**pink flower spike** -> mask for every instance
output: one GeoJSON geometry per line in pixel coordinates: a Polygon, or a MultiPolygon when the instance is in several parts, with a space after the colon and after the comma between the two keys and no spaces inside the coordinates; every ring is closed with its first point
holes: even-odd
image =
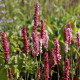
{"type": "Polygon", "coordinates": [[[44,22],[42,18],[41,23],[41,28],[40,35],[41,33],[41,38],[44,39],[44,22]]]}
{"type": "Polygon", "coordinates": [[[70,28],[67,29],[68,36],[68,40],[69,44],[72,44],[72,29],[70,28]]]}
{"type": "Polygon", "coordinates": [[[5,61],[8,62],[9,60],[9,50],[7,40],[4,32],[1,33],[2,38],[3,46],[5,57],[5,61]]]}
{"type": "Polygon", "coordinates": [[[38,79],[36,80],[40,80],[41,71],[41,67],[39,67],[38,72],[38,79]]]}
{"type": "Polygon", "coordinates": [[[80,49],[80,33],[78,32],[76,33],[76,37],[78,48],[79,51],[80,49]]]}
{"type": "Polygon", "coordinates": [[[49,78],[49,67],[48,58],[48,54],[47,51],[44,55],[44,76],[45,80],[48,80],[49,78]]]}
{"type": "Polygon", "coordinates": [[[71,24],[69,22],[68,24],[68,28],[71,28],[71,24]]]}
{"type": "Polygon", "coordinates": [[[42,39],[40,39],[42,38],[38,39],[39,43],[39,54],[43,53],[42,52],[42,39]]]}
{"type": "Polygon", "coordinates": [[[60,51],[60,46],[58,41],[55,37],[54,39],[55,45],[55,52],[56,58],[58,63],[59,62],[61,58],[60,51]]]}
{"type": "Polygon", "coordinates": [[[49,35],[48,37],[47,32],[48,31],[44,30],[44,46],[47,51],[48,51],[48,45],[49,35]]]}
{"type": "Polygon", "coordinates": [[[63,79],[66,80],[68,80],[69,76],[69,67],[70,69],[69,64],[69,60],[70,59],[66,58],[65,63],[65,68],[64,75],[63,79]]]}
{"type": "Polygon", "coordinates": [[[29,53],[29,46],[27,38],[26,28],[27,27],[23,26],[22,31],[23,35],[23,39],[24,51],[26,54],[27,56],[29,53]]]}
{"type": "Polygon", "coordinates": [[[70,32],[72,33],[72,30],[71,25],[72,24],[68,23],[68,28],[70,28],[70,32]]]}
{"type": "Polygon", "coordinates": [[[65,53],[69,52],[68,51],[68,35],[66,27],[64,27],[64,38],[65,44],[64,42],[65,46],[65,53]]]}
{"type": "Polygon", "coordinates": [[[39,52],[39,43],[37,35],[37,31],[31,33],[32,39],[32,55],[34,56],[38,56],[39,52]]]}
{"type": "Polygon", "coordinates": [[[68,42],[63,43],[65,44],[65,53],[68,53],[68,42]]]}
{"type": "Polygon", "coordinates": [[[43,46],[44,44],[44,33],[45,35],[44,30],[44,22],[42,18],[41,23],[41,29],[40,33],[42,40],[43,46]]]}
{"type": "Polygon", "coordinates": [[[38,19],[39,9],[38,3],[37,1],[35,8],[34,20],[34,23],[33,30],[37,30],[38,23],[38,19]]]}
{"type": "Polygon", "coordinates": [[[67,42],[68,42],[67,31],[66,27],[64,27],[64,41],[67,42]]]}
{"type": "Polygon", "coordinates": [[[51,49],[51,68],[55,66],[57,64],[56,57],[54,53],[54,51],[52,47],[51,49]]]}
{"type": "Polygon", "coordinates": [[[12,80],[12,77],[11,68],[8,68],[9,79],[12,80]]]}
{"type": "Polygon", "coordinates": [[[72,34],[72,30],[71,25],[72,24],[68,23],[68,27],[67,31],[68,35],[68,40],[69,44],[73,44],[72,34]]]}

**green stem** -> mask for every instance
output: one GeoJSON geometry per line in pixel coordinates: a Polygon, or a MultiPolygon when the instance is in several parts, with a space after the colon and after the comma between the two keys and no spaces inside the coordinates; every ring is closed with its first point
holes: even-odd
{"type": "Polygon", "coordinates": [[[27,80],[28,80],[29,76],[29,71],[28,73],[27,80]]]}
{"type": "Polygon", "coordinates": [[[64,71],[64,60],[63,62],[63,73],[64,71]]]}
{"type": "Polygon", "coordinates": [[[37,57],[36,58],[37,68],[38,68],[37,57]]]}
{"type": "Polygon", "coordinates": [[[40,55],[39,66],[40,68],[41,60],[41,53],[40,55]]]}
{"type": "Polygon", "coordinates": [[[67,57],[67,52],[66,54],[66,59],[67,57]]]}
{"type": "Polygon", "coordinates": [[[52,80],[52,75],[51,78],[50,80],[52,80]]]}
{"type": "MultiPolygon", "coordinates": [[[[71,71],[73,71],[73,60],[72,49],[72,45],[70,45],[71,55],[71,71]]],[[[73,74],[71,75],[72,79],[73,80],[73,74]]]]}
{"type": "Polygon", "coordinates": [[[41,53],[40,55],[40,63],[41,61],[41,53]]]}
{"type": "MultiPolygon", "coordinates": [[[[25,80],[26,80],[26,66],[25,68],[25,80]]],[[[26,62],[26,56],[25,58],[25,64],[26,62]]]]}
{"type": "Polygon", "coordinates": [[[9,80],[8,71],[8,63],[5,59],[6,70],[7,74],[7,80],[9,80]]]}
{"type": "Polygon", "coordinates": [[[8,71],[8,66],[6,70],[7,70],[7,80],[9,80],[8,71]]]}
{"type": "Polygon", "coordinates": [[[51,69],[52,74],[50,80],[52,80],[53,71],[51,69]]]}
{"type": "Polygon", "coordinates": [[[26,80],[26,71],[25,73],[25,80],[26,80]]]}

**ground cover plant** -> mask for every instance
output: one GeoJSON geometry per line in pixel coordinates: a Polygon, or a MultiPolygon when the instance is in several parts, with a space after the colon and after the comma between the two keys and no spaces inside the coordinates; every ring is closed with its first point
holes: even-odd
{"type": "Polygon", "coordinates": [[[11,2],[11,0],[8,2],[4,0],[2,0],[0,5],[1,9],[0,20],[0,62],[0,80],[80,80],[80,40],[79,17],[79,13],[80,13],[77,9],[80,7],[79,2],[78,0],[72,0],[72,5],[71,3],[67,4],[67,1],[69,0],[65,1],[65,3],[65,5],[61,4],[64,2],[63,0],[61,0],[60,5],[58,1],[59,0],[55,0],[53,6],[57,8],[55,9],[53,9],[51,6],[52,6],[51,2],[53,2],[53,0],[47,1],[49,0],[43,1],[35,1],[22,0],[18,0],[11,2]],[[29,9],[33,6],[28,5],[32,3],[32,2],[34,1],[35,7],[33,7],[33,10],[34,11],[28,12],[32,9],[29,9]],[[59,6],[61,5],[65,7],[68,5],[72,7],[70,8],[64,8],[59,6]],[[44,6],[45,5],[49,5],[47,6],[51,8],[46,9],[44,6]],[[25,5],[27,2],[27,10],[30,10],[28,11],[26,11],[25,5]],[[54,13],[52,11],[52,13],[49,11],[54,10],[54,13]],[[9,5],[9,3],[14,3],[11,5],[9,5]],[[41,3],[46,3],[43,5],[41,5],[41,3]],[[22,9],[19,9],[19,5],[21,5],[20,8],[22,9]],[[41,10],[45,12],[42,13],[41,10]],[[48,2],[51,4],[51,5],[48,4],[48,2]],[[33,20],[32,18],[33,16],[33,20]]]}

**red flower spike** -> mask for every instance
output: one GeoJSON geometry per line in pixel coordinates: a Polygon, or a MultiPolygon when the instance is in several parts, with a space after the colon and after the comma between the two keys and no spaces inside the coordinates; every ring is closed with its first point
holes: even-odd
{"type": "Polygon", "coordinates": [[[23,26],[22,31],[23,35],[23,39],[24,51],[26,54],[27,56],[29,53],[29,46],[27,38],[26,28],[27,27],[23,26]]]}
{"type": "Polygon", "coordinates": [[[38,23],[38,19],[39,9],[38,3],[37,1],[35,8],[34,20],[34,23],[33,30],[37,30],[38,23]]]}
{"type": "Polygon", "coordinates": [[[44,76],[45,80],[48,80],[49,78],[49,67],[48,58],[48,54],[47,51],[44,55],[44,76]]]}
{"type": "Polygon", "coordinates": [[[2,38],[3,46],[5,57],[5,61],[8,62],[9,60],[9,50],[7,40],[4,32],[1,33],[2,38]]]}

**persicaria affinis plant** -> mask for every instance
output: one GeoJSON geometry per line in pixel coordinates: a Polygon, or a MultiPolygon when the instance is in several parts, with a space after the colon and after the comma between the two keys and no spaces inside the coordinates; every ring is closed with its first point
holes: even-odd
{"type": "Polygon", "coordinates": [[[3,46],[5,57],[5,61],[8,62],[9,60],[9,50],[7,41],[6,36],[4,32],[1,33],[2,38],[3,46]]]}
{"type": "Polygon", "coordinates": [[[76,33],[76,37],[78,48],[79,51],[80,49],[80,33],[78,32],[76,33]]]}
{"type": "Polygon", "coordinates": [[[11,68],[8,68],[9,79],[12,80],[12,77],[11,68]]]}
{"type": "Polygon", "coordinates": [[[26,54],[27,56],[29,53],[29,44],[27,38],[26,28],[27,27],[23,26],[22,31],[23,35],[23,39],[24,51],[26,54]]]}
{"type": "Polygon", "coordinates": [[[52,47],[51,49],[51,68],[55,66],[57,64],[56,57],[54,53],[54,51],[52,47]]]}
{"type": "Polygon", "coordinates": [[[69,67],[70,69],[69,64],[69,60],[70,59],[66,58],[65,63],[65,68],[64,75],[63,79],[66,80],[68,80],[69,76],[69,67]]]}
{"type": "Polygon", "coordinates": [[[37,1],[35,8],[34,20],[34,23],[33,30],[37,30],[38,22],[38,18],[39,10],[39,6],[37,5],[39,5],[37,1]]]}
{"type": "Polygon", "coordinates": [[[61,58],[60,51],[60,46],[58,41],[55,37],[54,39],[55,45],[54,53],[55,52],[57,62],[59,62],[61,58]]]}
{"type": "Polygon", "coordinates": [[[48,55],[47,51],[44,55],[44,79],[47,80],[49,79],[49,64],[48,59],[48,55]]]}

